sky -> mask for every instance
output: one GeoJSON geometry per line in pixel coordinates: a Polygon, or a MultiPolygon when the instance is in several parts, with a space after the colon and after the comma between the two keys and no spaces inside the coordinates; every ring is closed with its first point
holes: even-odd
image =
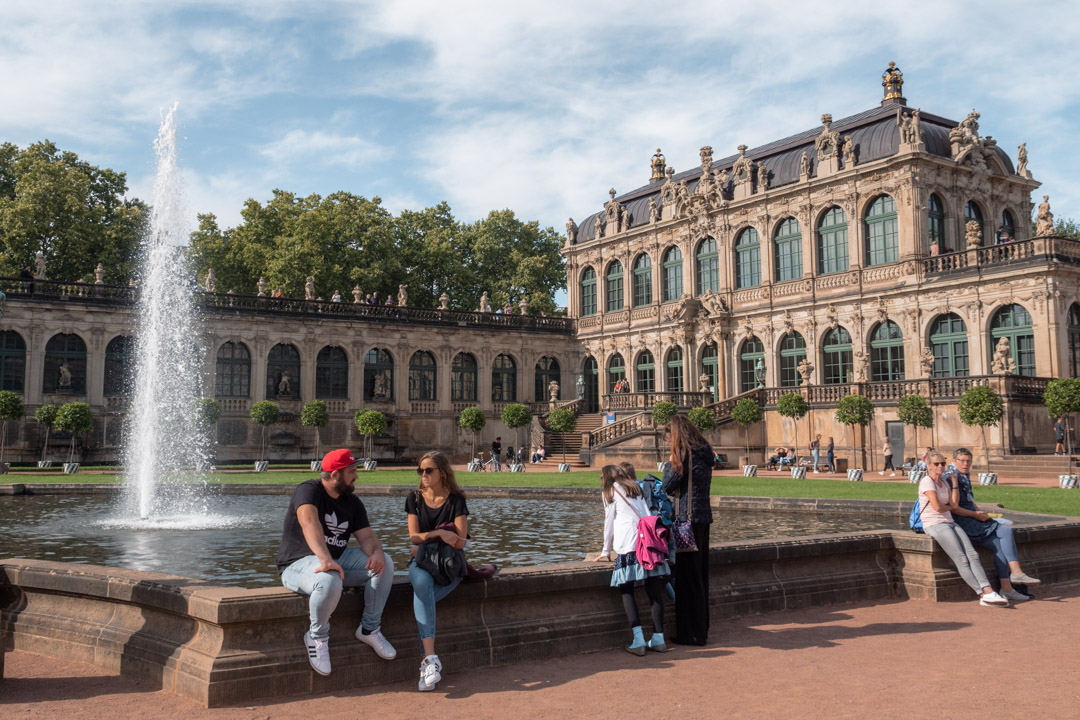
{"type": "Polygon", "coordinates": [[[718,158],[814,127],[826,111],[838,119],[879,105],[881,74],[891,59],[903,70],[908,105],[956,120],[977,108],[983,135],[992,135],[1015,160],[1017,145],[1026,141],[1032,170],[1058,217],[1080,217],[1080,181],[1077,176],[1080,87],[1080,3],[908,2],[565,2],[367,2],[191,1],[170,2],[6,0],[0,5],[0,141],[24,146],[45,138],[93,163],[127,172],[131,195],[152,202],[155,136],[164,111],[178,102],[179,142],[189,213],[214,213],[223,228],[238,224],[245,199],[268,200],[276,187],[302,196],[343,190],[381,200],[392,213],[448,202],[458,220],[472,221],[503,207],[561,232],[569,216],[579,220],[600,209],[611,186],[623,193],[648,183],[650,158],[659,146],[676,171],[699,165],[698,148],[710,144],[718,158]]]}

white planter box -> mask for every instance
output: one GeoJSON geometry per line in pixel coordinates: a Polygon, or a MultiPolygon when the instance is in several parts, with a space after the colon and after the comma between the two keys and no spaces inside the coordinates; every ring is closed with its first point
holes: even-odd
{"type": "Polygon", "coordinates": [[[558,472],[570,472],[570,465],[561,463],[558,466],[558,472]]]}
{"type": "Polygon", "coordinates": [[[1071,474],[1073,475],[1059,475],[1059,484],[1062,489],[1076,489],[1080,488],[1080,475],[1071,474]]]}
{"type": "Polygon", "coordinates": [[[267,471],[269,463],[268,461],[256,461],[254,464],[254,471],[258,473],[267,471]]]}
{"type": "Polygon", "coordinates": [[[470,472],[478,472],[482,471],[482,463],[474,460],[468,463],[467,470],[470,472]]]}
{"type": "Polygon", "coordinates": [[[757,477],[758,466],[756,465],[749,464],[742,467],[744,477],[757,477]]]}
{"type": "Polygon", "coordinates": [[[6,474],[8,473],[10,468],[8,463],[0,463],[0,474],[6,474]]]}
{"type": "Polygon", "coordinates": [[[858,482],[862,482],[863,480],[864,471],[861,469],[849,469],[847,472],[847,477],[849,481],[858,482]]]}
{"type": "Polygon", "coordinates": [[[43,469],[51,468],[53,465],[53,461],[49,460],[37,461],[37,467],[43,469]]]}
{"type": "Polygon", "coordinates": [[[63,468],[63,474],[75,474],[79,471],[80,463],[64,463],[63,468]]]}
{"type": "Polygon", "coordinates": [[[670,461],[657,462],[657,470],[660,472],[665,472],[670,465],[670,461]]]}
{"type": "Polygon", "coordinates": [[[322,466],[321,461],[315,460],[317,461],[311,461],[310,466],[311,471],[316,472],[322,472],[322,466]]]}
{"type": "Polygon", "coordinates": [[[368,460],[363,463],[364,469],[368,471],[372,471],[376,470],[377,466],[377,461],[373,460],[368,460]]]}
{"type": "Polygon", "coordinates": [[[924,470],[913,470],[908,473],[909,484],[916,484],[920,482],[922,478],[926,476],[927,472],[924,470]]]}
{"type": "Polygon", "coordinates": [[[510,472],[525,472],[525,466],[521,464],[513,464],[509,466],[510,472]]]}
{"type": "Polygon", "coordinates": [[[807,467],[792,467],[791,470],[791,475],[792,479],[806,479],[807,467]]]}
{"type": "Polygon", "coordinates": [[[987,473],[978,473],[978,479],[979,485],[998,485],[998,473],[989,472],[987,473]]]}

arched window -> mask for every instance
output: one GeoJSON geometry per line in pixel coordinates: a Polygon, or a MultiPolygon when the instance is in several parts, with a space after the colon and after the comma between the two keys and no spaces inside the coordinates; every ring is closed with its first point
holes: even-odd
{"type": "Polygon", "coordinates": [[[929,199],[928,208],[928,242],[931,247],[937,245],[939,253],[943,253],[948,252],[945,241],[945,213],[943,204],[939,197],[935,194],[931,194],[929,199]]]}
{"type": "Polygon", "coordinates": [[[106,346],[103,390],[105,396],[121,396],[130,394],[130,383],[133,371],[135,346],[132,338],[124,336],[119,336],[112,339],[106,346]]]}
{"type": "Polygon", "coordinates": [[[626,377],[626,373],[625,362],[621,354],[616,353],[609,358],[607,366],[607,393],[610,394],[614,392],[615,385],[620,381],[626,377]]]}
{"type": "Polygon", "coordinates": [[[965,205],[964,213],[965,217],[965,234],[966,232],[966,224],[970,221],[974,221],[978,223],[980,241],[985,242],[985,231],[983,217],[980,207],[973,201],[968,201],[965,205]]]}
{"type": "Polygon", "coordinates": [[[826,211],[819,222],[817,235],[818,245],[818,274],[825,274],[844,271],[848,269],[848,246],[846,216],[842,209],[838,207],[833,207],[826,211]]]}
{"type": "Polygon", "coordinates": [[[779,282],[794,280],[802,277],[801,230],[796,218],[787,218],[778,225],[774,238],[775,279],[779,282]]]}
{"type": "Polygon", "coordinates": [[[718,349],[716,343],[708,343],[702,350],[702,374],[708,376],[709,380],[709,386],[712,392],[714,402],[718,399],[719,382],[718,384],[719,371],[718,349]]]}
{"type": "Polygon", "coordinates": [[[673,348],[667,353],[666,364],[666,391],[676,393],[680,393],[684,391],[684,387],[683,356],[680,348],[673,348]]]}
{"type": "Polygon", "coordinates": [[[217,353],[215,373],[215,397],[250,397],[250,379],[251,369],[250,354],[247,347],[243,343],[237,342],[227,342],[222,344],[217,353]]]}
{"type": "Polygon", "coordinates": [[[806,358],[806,346],[803,336],[795,330],[785,335],[781,341],[779,358],[780,380],[780,387],[795,387],[801,383],[801,377],[798,373],[798,364],[806,358]]]}
{"type": "Polygon", "coordinates": [[[584,360],[582,377],[583,385],[580,389],[580,395],[582,412],[589,413],[595,413],[599,411],[599,368],[596,359],[590,356],[584,360]]]}
{"type": "Polygon", "coordinates": [[[874,200],[867,212],[864,223],[865,239],[865,263],[870,266],[892,263],[898,261],[898,222],[895,202],[891,196],[882,195],[874,200]]]}
{"type": "Polygon", "coordinates": [[[735,249],[735,271],[737,288],[745,288],[758,286],[761,282],[760,259],[760,243],[757,231],[752,228],[746,228],[738,236],[735,249]]]}
{"type": "Polygon", "coordinates": [[[884,381],[901,380],[905,379],[903,338],[901,328],[893,321],[886,321],[879,324],[870,337],[870,349],[871,381],[884,381]]]}
{"type": "Polygon", "coordinates": [[[758,361],[764,362],[764,347],[761,341],[754,335],[744,341],[741,347],[739,357],[739,379],[740,393],[747,392],[757,387],[759,383],[755,373],[758,361]]]}
{"type": "Polygon", "coordinates": [[[1001,224],[998,231],[997,239],[998,243],[1005,243],[1014,241],[1016,238],[1016,227],[1015,220],[1012,214],[1008,209],[1003,209],[1001,217],[1001,224]]]}
{"type": "Polygon", "coordinates": [[[1075,378],[1080,376],[1080,306],[1074,303],[1070,308],[1068,316],[1068,350],[1069,358],[1070,376],[1075,378]]]}
{"type": "Polygon", "coordinates": [[[268,357],[266,381],[266,399],[299,397],[301,385],[301,363],[299,351],[292,344],[277,344],[271,350],[268,357]]]}
{"type": "Polygon", "coordinates": [[[606,289],[605,306],[607,312],[623,310],[624,298],[623,267],[619,261],[613,261],[608,267],[606,278],[606,289]]]}
{"type": "Polygon", "coordinates": [[[74,334],[56,334],[46,343],[43,384],[42,393],[52,394],[57,392],[84,395],[86,391],[86,347],[82,338],[74,334]],[[61,375],[66,379],[70,374],[70,384],[61,384],[61,375]]]}
{"type": "Polygon", "coordinates": [[[10,391],[20,394],[24,393],[26,355],[26,345],[22,337],[16,331],[2,331],[0,335],[0,390],[10,391]]]}
{"type": "Polygon", "coordinates": [[[473,355],[466,353],[458,353],[453,359],[451,367],[451,401],[456,402],[475,402],[477,398],[477,361],[473,355]]]}
{"type": "Polygon", "coordinates": [[[969,373],[969,353],[965,322],[953,312],[938,317],[931,326],[929,339],[934,358],[932,376],[936,378],[947,377],[967,377],[969,373]]]}
{"type": "Polygon", "coordinates": [[[635,260],[633,268],[633,306],[637,307],[652,304],[652,279],[651,260],[648,254],[642,254],[635,260]]]}
{"type": "Polygon", "coordinates": [[[996,312],[991,322],[991,342],[988,353],[991,361],[1001,338],[1009,338],[1011,354],[1016,363],[1015,375],[1032,376],[1036,374],[1034,339],[1031,316],[1026,309],[1017,304],[1011,304],[1003,307],[996,312]]]}
{"type": "Polygon", "coordinates": [[[492,402],[516,402],[517,398],[516,391],[516,364],[513,358],[504,354],[500,354],[494,359],[492,371],[492,402]]]}
{"type": "Polygon", "coordinates": [[[436,389],[436,364],[434,356],[428,351],[417,351],[411,357],[409,367],[408,383],[409,401],[433,401],[437,400],[436,389]]]}
{"type": "Polygon", "coordinates": [[[325,399],[347,399],[349,395],[348,388],[349,363],[347,355],[342,348],[334,346],[326,346],[319,351],[316,360],[316,385],[315,392],[316,398],[325,399]]]}
{"type": "Polygon", "coordinates": [[[677,247],[672,247],[665,254],[663,260],[663,279],[662,286],[663,302],[669,302],[679,300],[683,291],[682,257],[681,252],[677,247]]]}
{"type": "Polygon", "coordinates": [[[640,353],[637,360],[636,371],[636,384],[634,388],[636,392],[655,392],[655,366],[654,359],[651,353],[647,350],[640,353]]]}
{"type": "Polygon", "coordinates": [[[850,334],[842,326],[829,331],[824,338],[822,349],[823,363],[823,384],[840,384],[850,382],[852,373],[852,350],[850,334]]]}
{"type": "Polygon", "coordinates": [[[559,384],[556,400],[560,399],[562,392],[561,369],[557,360],[553,357],[543,356],[537,362],[535,367],[534,402],[547,402],[551,396],[548,389],[549,383],[553,380],[559,384]]]}
{"type": "Polygon", "coordinates": [[[581,296],[581,316],[585,317],[595,315],[597,311],[596,282],[596,274],[592,267],[587,267],[582,273],[580,286],[581,296]]]}
{"type": "Polygon", "coordinates": [[[374,348],[366,353],[364,363],[364,381],[363,392],[365,401],[391,401],[394,397],[394,362],[393,357],[386,349],[374,348]]]}
{"type": "Polygon", "coordinates": [[[719,292],[719,267],[717,245],[716,240],[710,237],[703,240],[699,245],[696,260],[696,294],[701,295],[708,291],[719,292]]]}

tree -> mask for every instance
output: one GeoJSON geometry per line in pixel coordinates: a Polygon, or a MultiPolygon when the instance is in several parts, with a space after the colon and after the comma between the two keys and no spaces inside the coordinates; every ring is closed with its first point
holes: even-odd
{"type": "Polygon", "coordinates": [[[927,400],[920,395],[910,394],[901,398],[898,404],[898,417],[902,422],[915,428],[915,448],[919,448],[918,433],[919,428],[932,428],[934,424],[934,413],[927,400]]]}
{"type": "Polygon", "coordinates": [[[481,431],[486,425],[486,418],[482,410],[477,407],[467,407],[462,410],[459,419],[459,426],[473,432],[472,457],[476,457],[476,447],[477,433],[481,431]]]}
{"type": "Polygon", "coordinates": [[[58,412],[58,408],[54,405],[48,404],[40,406],[35,412],[34,416],[37,424],[45,428],[45,435],[41,458],[44,462],[47,456],[49,435],[51,430],[54,426],[58,412]]]}
{"type": "Polygon", "coordinates": [[[250,410],[249,415],[250,419],[261,427],[260,461],[266,461],[266,451],[267,431],[269,427],[277,423],[280,417],[280,411],[277,405],[271,401],[261,401],[253,404],[250,410]]]}
{"type": "MultiPolygon", "coordinates": [[[[652,412],[652,417],[654,424],[658,427],[663,427],[669,424],[671,420],[677,413],[678,408],[675,403],[668,401],[660,401],[655,403],[652,412]]],[[[662,453],[659,442],[657,442],[657,461],[660,462],[662,453]]]]}
{"type": "Polygon", "coordinates": [[[809,409],[808,403],[800,393],[796,392],[789,392],[782,395],[777,402],[777,411],[781,416],[793,419],[795,428],[795,454],[798,454],[800,446],[798,440],[798,422],[808,413],[809,409]]]}
{"type": "Polygon", "coordinates": [[[0,391],[0,466],[3,465],[6,446],[6,427],[9,420],[20,420],[25,414],[25,409],[21,397],[16,393],[9,391],[0,391]]]}
{"type": "Polygon", "coordinates": [[[301,414],[301,422],[302,426],[315,428],[315,453],[314,460],[318,461],[320,457],[319,450],[321,442],[320,431],[328,424],[329,418],[328,408],[324,400],[313,400],[308,402],[303,406],[301,414]]]}
{"type": "Polygon", "coordinates": [[[373,452],[373,440],[374,436],[382,433],[386,430],[386,419],[383,413],[375,410],[368,409],[357,412],[354,418],[357,429],[360,434],[365,437],[365,454],[368,459],[371,459],[373,452]]]}
{"type": "Polygon", "coordinates": [[[745,397],[740,399],[732,409],[731,414],[731,419],[744,429],[745,446],[747,458],[749,455],[749,448],[748,427],[753,424],[761,421],[762,417],[762,411],[760,406],[754,398],[749,397],[745,397]]]}
{"type": "MultiPolygon", "coordinates": [[[[516,403],[509,403],[504,408],[501,417],[503,423],[512,431],[514,431],[529,424],[532,419],[532,415],[527,405],[516,403]]],[[[521,456],[527,457],[525,450],[520,442],[520,435],[518,435],[519,444],[518,445],[521,456]]]]}
{"type": "Polygon", "coordinates": [[[76,435],[91,432],[93,427],[91,409],[87,403],[79,402],[69,402],[60,407],[56,415],[55,426],[58,431],[71,433],[71,442],[68,463],[73,462],[75,449],[76,435]]]}
{"type": "MultiPolygon", "coordinates": [[[[576,426],[576,417],[573,412],[565,408],[558,408],[549,412],[548,419],[548,425],[551,430],[558,433],[569,433],[573,432],[576,426]]],[[[561,442],[562,450],[563,464],[566,465],[565,446],[565,442],[561,442]]]]}
{"type": "Polygon", "coordinates": [[[691,409],[688,413],[687,420],[702,433],[714,429],[717,425],[714,413],[706,407],[697,407],[691,409]]]}
{"type": "Polygon", "coordinates": [[[1055,222],[1054,234],[1060,236],[1076,240],[1080,240],[1080,223],[1071,218],[1058,218],[1055,222]]]}
{"type": "Polygon", "coordinates": [[[875,409],[873,403],[866,397],[854,394],[843,397],[839,402],[834,416],[837,422],[848,426],[852,448],[858,453],[862,448],[856,449],[853,432],[855,424],[865,428],[873,420],[875,409]]]}
{"type": "Polygon", "coordinates": [[[1066,427],[1066,446],[1069,458],[1069,465],[1071,470],[1071,459],[1072,453],[1070,423],[1070,414],[1080,411],[1080,379],[1074,378],[1059,378],[1050,381],[1043,395],[1043,401],[1051,418],[1065,417],[1066,427]]]}
{"type": "Polygon", "coordinates": [[[995,426],[1002,420],[1004,412],[1003,402],[996,392],[988,386],[981,385],[968,388],[962,396],[958,404],[958,415],[961,421],[968,426],[980,426],[984,452],[987,465],[987,472],[991,471],[985,430],[987,426],[995,426]]]}

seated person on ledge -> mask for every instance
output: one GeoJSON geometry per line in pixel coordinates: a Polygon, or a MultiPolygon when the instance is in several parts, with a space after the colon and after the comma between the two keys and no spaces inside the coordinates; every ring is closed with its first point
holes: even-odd
{"type": "Polygon", "coordinates": [[[787,449],[782,446],[780,446],[775,449],[775,454],[769,458],[767,469],[775,470],[776,469],[781,469],[785,466],[790,465],[792,461],[788,454],[787,449]]]}

